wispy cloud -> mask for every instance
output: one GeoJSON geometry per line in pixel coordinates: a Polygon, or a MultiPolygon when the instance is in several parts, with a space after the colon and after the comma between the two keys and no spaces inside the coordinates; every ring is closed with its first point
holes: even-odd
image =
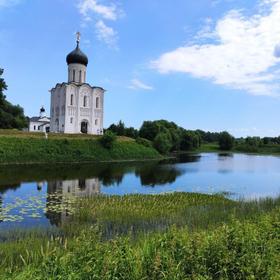
{"type": "Polygon", "coordinates": [[[118,35],[116,30],[105,21],[111,21],[111,22],[115,21],[121,17],[123,13],[121,9],[113,2],[107,2],[108,4],[101,3],[101,0],[79,0],[78,8],[83,20],[82,26],[86,26],[88,25],[95,28],[95,32],[99,40],[105,42],[109,46],[114,48],[116,47],[117,39],[118,35]]]}
{"type": "Polygon", "coordinates": [[[20,3],[22,1],[20,0],[0,0],[0,8],[4,8],[16,5],[20,3]]]}
{"type": "Polygon", "coordinates": [[[152,86],[148,85],[141,81],[137,79],[133,79],[132,78],[131,83],[129,86],[130,89],[137,90],[144,90],[149,91],[155,89],[152,86]]]}
{"type": "Polygon", "coordinates": [[[78,6],[81,14],[87,18],[90,17],[90,13],[92,12],[97,14],[106,19],[111,20],[116,20],[118,17],[118,11],[115,5],[111,4],[107,5],[108,6],[99,3],[97,0],[81,0],[78,6]]]}
{"type": "Polygon", "coordinates": [[[108,45],[112,47],[115,47],[116,45],[117,37],[117,33],[113,28],[106,25],[103,20],[99,20],[95,25],[96,29],[97,38],[102,41],[103,41],[108,45]]]}
{"type": "Polygon", "coordinates": [[[206,28],[198,33],[195,43],[180,47],[172,51],[164,53],[156,60],[151,62],[152,67],[156,69],[161,73],[181,72],[186,73],[198,78],[204,78],[209,79],[217,84],[227,86],[235,89],[242,90],[254,95],[259,95],[280,96],[280,52],[279,48],[280,38],[280,26],[279,22],[280,14],[280,0],[261,0],[258,7],[259,12],[249,17],[244,15],[241,11],[235,10],[231,10],[222,18],[217,21],[212,28],[209,28],[211,21],[206,28]],[[203,42],[199,41],[203,36],[203,42]],[[210,39],[205,43],[207,37],[210,39]]]}

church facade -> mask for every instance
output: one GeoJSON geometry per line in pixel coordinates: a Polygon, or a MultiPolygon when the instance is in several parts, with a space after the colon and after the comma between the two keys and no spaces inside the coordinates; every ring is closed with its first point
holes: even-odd
{"type": "Polygon", "coordinates": [[[104,103],[104,96],[105,90],[101,87],[92,86],[86,82],[87,74],[88,58],[80,49],[79,45],[80,41],[78,32],[76,49],[67,55],[66,61],[68,65],[68,82],[60,83],[50,90],[51,96],[51,106],[50,111],[51,117],[50,130],[51,132],[75,134],[82,133],[86,134],[103,135],[104,103]]]}

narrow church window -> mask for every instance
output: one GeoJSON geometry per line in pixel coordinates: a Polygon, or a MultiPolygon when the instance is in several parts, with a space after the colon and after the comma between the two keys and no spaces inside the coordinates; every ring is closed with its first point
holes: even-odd
{"type": "Polygon", "coordinates": [[[84,72],[84,83],[86,80],[86,72],[84,72]]]}
{"type": "Polygon", "coordinates": [[[99,97],[97,97],[96,100],[96,108],[99,108],[99,97]]]}
{"type": "Polygon", "coordinates": [[[71,94],[70,101],[70,105],[73,105],[73,96],[74,98],[73,94],[71,94]]]}
{"type": "Polygon", "coordinates": [[[34,130],[36,130],[36,126],[34,126],[34,130]]]}
{"type": "Polygon", "coordinates": [[[70,121],[71,125],[73,122],[73,118],[71,116],[70,121]]]}
{"type": "Polygon", "coordinates": [[[73,70],[73,80],[75,83],[75,70],[73,70]]]}
{"type": "Polygon", "coordinates": [[[95,120],[95,125],[98,125],[98,119],[95,120]]]}
{"type": "Polygon", "coordinates": [[[79,81],[81,84],[82,80],[82,71],[80,69],[79,74],[79,81]]]}
{"type": "Polygon", "coordinates": [[[87,96],[84,96],[84,101],[83,106],[86,107],[87,107],[87,96]]]}

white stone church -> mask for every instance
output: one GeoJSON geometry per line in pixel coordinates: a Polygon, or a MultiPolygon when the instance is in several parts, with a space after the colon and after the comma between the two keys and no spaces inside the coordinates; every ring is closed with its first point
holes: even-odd
{"type": "Polygon", "coordinates": [[[77,46],[72,52],[68,54],[66,59],[68,66],[68,82],[58,83],[54,88],[50,90],[51,94],[51,105],[50,112],[51,116],[50,129],[51,132],[75,134],[78,133],[93,134],[98,135],[103,134],[104,97],[105,90],[103,88],[92,86],[86,82],[88,59],[86,55],[81,51],[79,46],[80,42],[80,34],[77,32],[77,46]]]}

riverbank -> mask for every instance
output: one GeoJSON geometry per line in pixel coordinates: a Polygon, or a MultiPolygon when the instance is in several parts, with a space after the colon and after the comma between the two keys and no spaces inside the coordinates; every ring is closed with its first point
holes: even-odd
{"type": "Polygon", "coordinates": [[[114,196],[97,196],[80,200],[73,204],[73,211],[74,215],[68,224],[61,225],[61,234],[54,237],[49,237],[48,233],[40,236],[34,231],[21,236],[19,232],[9,234],[8,239],[5,243],[0,243],[0,279],[70,279],[106,279],[156,279],[277,279],[280,268],[279,262],[280,222],[280,200],[267,199],[249,202],[241,201],[234,202],[220,195],[213,196],[198,194],[175,193],[162,195],[130,195],[122,197],[114,196]]]}
{"type": "Polygon", "coordinates": [[[259,155],[271,155],[280,156],[280,145],[272,144],[268,145],[264,145],[259,147],[254,147],[246,145],[235,145],[232,150],[228,151],[221,150],[219,147],[218,143],[204,143],[197,149],[191,152],[202,153],[241,153],[259,155]]]}
{"type": "Polygon", "coordinates": [[[146,160],[161,159],[162,157],[156,150],[150,147],[146,147],[137,143],[132,139],[124,137],[118,137],[116,141],[111,149],[104,148],[100,143],[97,136],[49,134],[48,139],[47,140],[43,134],[17,132],[9,131],[9,133],[1,131],[0,136],[0,164],[19,164],[50,163],[66,163],[98,162],[119,161],[146,160]]]}

